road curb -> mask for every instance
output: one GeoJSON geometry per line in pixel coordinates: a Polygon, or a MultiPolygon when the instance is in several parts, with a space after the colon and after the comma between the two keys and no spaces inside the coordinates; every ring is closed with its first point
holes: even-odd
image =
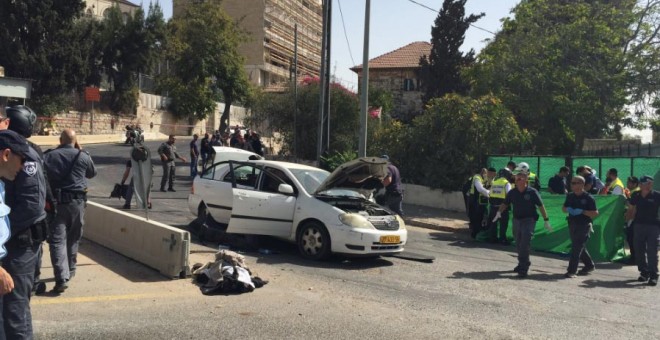
{"type": "Polygon", "coordinates": [[[464,234],[469,234],[469,229],[465,228],[456,228],[448,226],[439,225],[432,223],[424,222],[409,218],[404,218],[404,222],[408,225],[418,227],[451,233],[464,234]]]}

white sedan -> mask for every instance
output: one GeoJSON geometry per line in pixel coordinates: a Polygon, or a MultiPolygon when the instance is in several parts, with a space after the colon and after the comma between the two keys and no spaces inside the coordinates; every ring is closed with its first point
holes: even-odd
{"type": "Polygon", "coordinates": [[[360,158],[342,165],[331,174],[324,170],[300,164],[264,160],[230,161],[219,162],[211,166],[200,176],[195,178],[188,200],[190,212],[205,219],[211,219],[225,227],[228,233],[268,235],[295,242],[304,257],[316,260],[327,258],[331,253],[362,255],[380,255],[402,252],[407,239],[407,232],[403,220],[396,214],[364,198],[387,175],[387,162],[380,158],[360,158]]]}

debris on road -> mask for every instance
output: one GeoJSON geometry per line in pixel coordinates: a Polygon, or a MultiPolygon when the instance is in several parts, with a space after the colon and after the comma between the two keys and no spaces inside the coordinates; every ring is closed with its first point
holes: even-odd
{"type": "Polygon", "coordinates": [[[205,265],[197,264],[193,267],[193,282],[199,286],[202,293],[206,295],[252,292],[256,288],[260,288],[269,282],[257,276],[253,276],[245,262],[244,256],[229,250],[223,249],[215,254],[215,262],[209,262],[205,265]]]}

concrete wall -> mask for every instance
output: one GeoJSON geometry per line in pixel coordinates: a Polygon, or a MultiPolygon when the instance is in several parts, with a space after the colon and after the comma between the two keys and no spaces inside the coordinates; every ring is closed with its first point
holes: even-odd
{"type": "Polygon", "coordinates": [[[404,190],[404,203],[430,207],[460,212],[465,212],[465,207],[462,192],[445,192],[439,189],[437,190],[422,186],[410,184],[403,184],[404,190]]]}
{"type": "Polygon", "coordinates": [[[148,266],[157,270],[162,274],[171,278],[183,277],[190,274],[189,258],[190,250],[190,233],[155,221],[149,221],[141,217],[89,201],[85,213],[84,237],[92,241],[148,266]]]}

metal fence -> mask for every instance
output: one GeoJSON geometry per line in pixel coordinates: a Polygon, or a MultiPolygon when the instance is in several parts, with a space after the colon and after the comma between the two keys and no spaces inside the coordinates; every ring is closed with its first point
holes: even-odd
{"type": "Polygon", "coordinates": [[[532,172],[536,173],[539,179],[542,188],[546,188],[549,180],[557,173],[560,167],[564,166],[568,166],[574,175],[576,168],[583,165],[587,165],[596,170],[596,174],[604,183],[607,171],[611,168],[616,168],[618,172],[618,177],[624,181],[630,176],[638,176],[647,175],[654,176],[660,168],[660,157],[607,157],[573,156],[564,157],[558,156],[528,156],[506,155],[488,155],[487,166],[499,169],[504,168],[508,162],[512,160],[517,163],[524,162],[528,163],[532,172]]]}
{"type": "Polygon", "coordinates": [[[656,144],[649,143],[647,144],[633,144],[605,146],[606,147],[601,146],[592,148],[586,148],[582,151],[582,155],[589,156],[660,156],[660,144],[656,143],[656,144]]]}

